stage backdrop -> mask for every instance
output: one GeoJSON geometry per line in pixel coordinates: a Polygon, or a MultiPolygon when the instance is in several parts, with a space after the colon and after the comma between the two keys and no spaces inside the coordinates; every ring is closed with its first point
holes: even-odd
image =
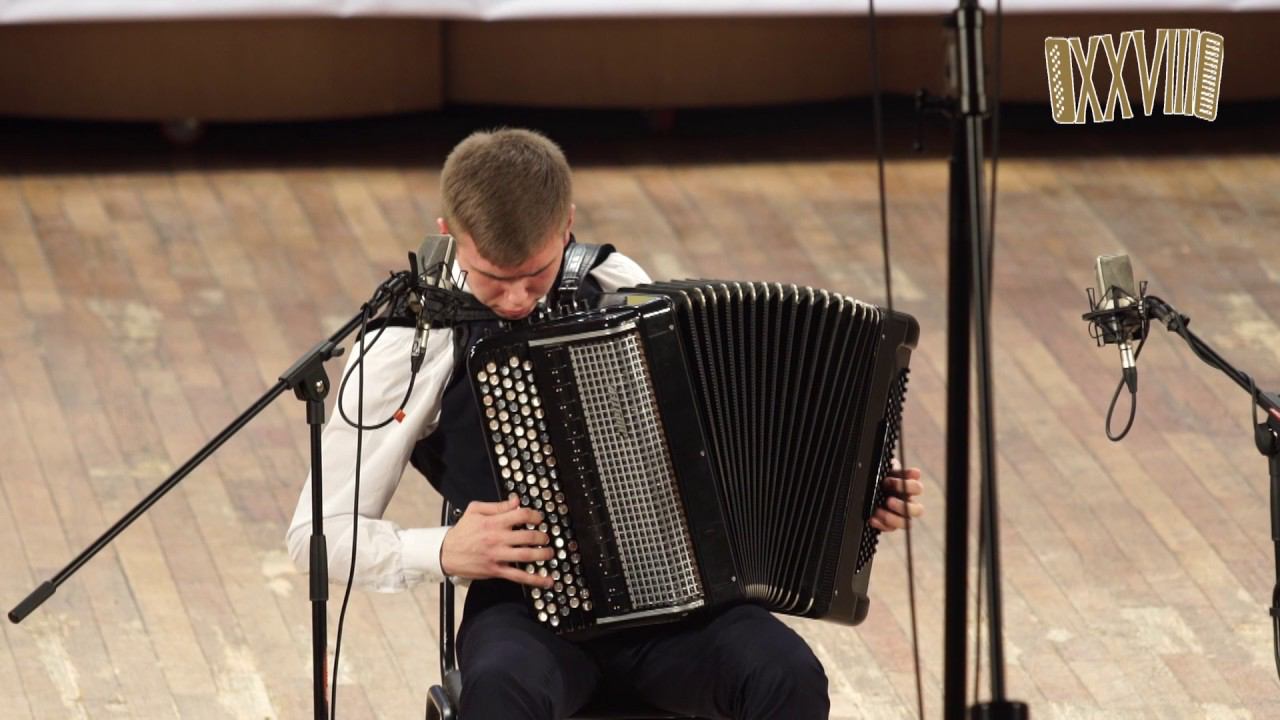
{"type": "MultiPolygon", "coordinates": [[[[0,114],[69,118],[249,120],[354,117],[433,109],[446,104],[508,104],[529,106],[671,108],[789,103],[859,97],[869,93],[866,3],[829,0],[616,0],[606,3],[577,0],[183,0],[0,0],[0,114]]],[[[1269,72],[1277,65],[1280,0],[1009,0],[1006,4],[1004,98],[1048,103],[1043,51],[1045,36],[1087,36],[1145,29],[1149,47],[1156,28],[1196,28],[1224,35],[1226,55],[1221,91],[1222,100],[1280,97],[1280,85],[1269,72]]],[[[886,91],[943,90],[944,47],[940,19],[956,3],[945,0],[879,0],[886,91]]],[[[1108,73],[1102,60],[1094,78],[1104,92],[1108,73]]],[[[1127,83],[1130,96],[1138,96],[1137,83],[1127,83]]]]}

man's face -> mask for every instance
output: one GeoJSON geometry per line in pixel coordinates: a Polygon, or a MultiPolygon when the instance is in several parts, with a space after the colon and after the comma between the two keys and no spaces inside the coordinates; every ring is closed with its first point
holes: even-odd
{"type": "Polygon", "coordinates": [[[496,266],[479,254],[470,235],[463,233],[457,236],[457,263],[467,274],[467,286],[477,298],[501,317],[512,320],[523,318],[533,311],[538,301],[549,292],[559,271],[569,234],[567,230],[549,234],[538,250],[524,262],[513,266],[496,266]]]}

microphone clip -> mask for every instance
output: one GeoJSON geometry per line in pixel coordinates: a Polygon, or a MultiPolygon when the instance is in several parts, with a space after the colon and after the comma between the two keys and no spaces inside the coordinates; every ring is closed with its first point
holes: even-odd
{"type": "Polygon", "coordinates": [[[1147,284],[1145,280],[1140,282],[1137,298],[1117,286],[1111,286],[1100,298],[1092,287],[1085,288],[1091,310],[1081,316],[1089,323],[1090,335],[1100,347],[1105,345],[1139,341],[1146,337],[1149,329],[1148,297],[1146,293],[1147,284]]]}

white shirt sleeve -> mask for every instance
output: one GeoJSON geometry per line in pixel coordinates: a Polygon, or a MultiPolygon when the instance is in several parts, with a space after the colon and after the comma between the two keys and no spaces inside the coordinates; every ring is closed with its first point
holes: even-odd
{"type": "MultiPolygon", "coordinates": [[[[328,554],[329,581],[344,584],[350,569],[353,528],[358,528],[357,558],[353,585],[383,592],[399,591],[424,581],[441,582],[440,550],[447,527],[403,528],[382,517],[400,481],[415,444],[437,427],[444,388],[453,369],[453,332],[437,328],[429,334],[425,360],[404,410],[405,418],[377,430],[364,430],[362,439],[358,522],[353,522],[352,510],[355,499],[356,429],[341,417],[336,406],[322,433],[323,518],[328,554]]],[[[364,425],[373,425],[391,416],[402,401],[410,378],[410,353],[413,340],[413,328],[387,327],[379,340],[368,349],[364,372],[364,425]]],[[[286,539],[290,554],[300,569],[308,570],[311,527],[311,478],[303,486],[286,539]]],[[[351,422],[356,422],[359,403],[359,369],[349,376],[350,387],[344,392],[339,387],[339,399],[351,422]]],[[[359,356],[359,343],[354,346],[342,377],[359,356]]]]}
{"type": "Polygon", "coordinates": [[[605,261],[591,271],[590,275],[596,279],[604,292],[612,292],[620,288],[652,282],[649,276],[635,261],[619,252],[614,252],[607,257],[605,261]]]}

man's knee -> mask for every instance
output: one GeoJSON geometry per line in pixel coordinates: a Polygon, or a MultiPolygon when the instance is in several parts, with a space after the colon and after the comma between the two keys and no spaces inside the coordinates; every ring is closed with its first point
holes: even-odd
{"type": "Polygon", "coordinates": [[[829,712],[828,680],[821,662],[802,638],[775,618],[756,608],[751,607],[737,611],[737,617],[726,618],[732,626],[726,628],[731,639],[723,646],[724,668],[733,676],[732,701],[735,716],[747,718],[785,717],[794,718],[826,718],[829,712]]]}
{"type": "Polygon", "coordinates": [[[562,687],[557,668],[550,654],[516,643],[495,643],[478,656],[462,664],[462,694],[460,705],[469,712],[467,716],[494,717],[552,717],[562,702],[562,687]],[[494,715],[489,711],[500,711],[501,715],[494,715]],[[475,712],[483,707],[483,712],[475,712]]]}
{"type": "Polygon", "coordinates": [[[822,664],[803,641],[797,639],[798,647],[794,646],[774,655],[759,658],[743,677],[744,686],[742,692],[752,706],[760,708],[772,708],[785,711],[788,717],[802,718],[825,717],[829,711],[828,680],[822,664]]]}

